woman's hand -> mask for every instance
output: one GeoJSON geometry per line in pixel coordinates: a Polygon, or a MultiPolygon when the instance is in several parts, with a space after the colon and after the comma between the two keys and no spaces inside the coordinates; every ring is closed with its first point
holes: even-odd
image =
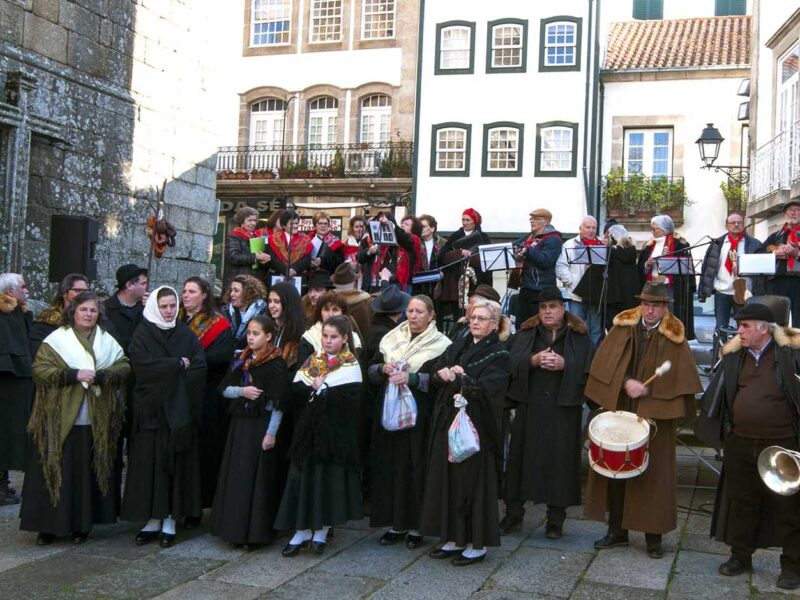
{"type": "Polygon", "coordinates": [[[188,369],[191,363],[190,360],[186,357],[181,357],[181,361],[184,369],[188,369]]]}
{"type": "Polygon", "coordinates": [[[379,249],[379,245],[374,244],[370,246],[369,247],[367,251],[369,255],[373,255],[378,253],[379,249]]]}
{"type": "Polygon", "coordinates": [[[446,368],[441,369],[437,372],[437,376],[444,382],[451,382],[455,381],[455,375],[450,368],[444,367],[446,368]]]}
{"type": "Polygon", "coordinates": [[[323,385],[325,378],[324,376],[319,376],[314,379],[312,386],[315,391],[319,391],[320,387],[323,385]]]}
{"type": "Polygon", "coordinates": [[[90,384],[94,382],[95,376],[95,371],[90,369],[79,369],[77,373],[77,381],[84,383],[88,383],[90,384]]]}
{"type": "Polygon", "coordinates": [[[394,363],[385,363],[382,368],[382,372],[386,375],[392,375],[396,370],[394,363]]]}
{"type": "Polygon", "coordinates": [[[467,249],[462,249],[461,252],[462,257],[468,257],[472,254],[471,250],[467,249]]]}
{"type": "Polygon", "coordinates": [[[261,396],[264,391],[254,386],[246,386],[242,388],[242,396],[249,400],[254,400],[261,396]]]}
{"type": "Polygon", "coordinates": [[[312,258],[310,262],[312,267],[317,268],[319,267],[321,263],[321,259],[317,257],[313,258],[312,258]]]}
{"type": "Polygon", "coordinates": [[[266,451],[272,449],[275,445],[276,441],[276,437],[274,435],[267,433],[264,437],[262,441],[262,450],[266,451]]]}
{"type": "Polygon", "coordinates": [[[399,385],[408,385],[409,375],[408,371],[401,370],[399,371],[395,371],[389,378],[389,382],[399,385]]]}
{"type": "Polygon", "coordinates": [[[456,365],[451,368],[451,372],[455,375],[463,376],[465,373],[464,369],[459,365],[456,365]]]}
{"type": "Polygon", "coordinates": [[[262,252],[258,252],[255,254],[256,260],[256,261],[262,264],[265,264],[271,261],[271,257],[268,253],[262,252]]]}
{"type": "Polygon", "coordinates": [[[289,271],[289,277],[295,277],[297,274],[294,268],[290,268],[289,271]]]}

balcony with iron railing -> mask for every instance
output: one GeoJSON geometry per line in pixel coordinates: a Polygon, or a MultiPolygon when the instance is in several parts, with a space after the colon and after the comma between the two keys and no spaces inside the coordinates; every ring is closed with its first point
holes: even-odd
{"type": "Polygon", "coordinates": [[[248,146],[220,147],[217,158],[217,177],[222,180],[309,179],[348,178],[410,178],[413,148],[413,142],[386,142],[373,144],[368,143],[319,145],[315,144],[300,145],[248,146]]]}
{"type": "MultiPolygon", "coordinates": [[[[800,187],[800,119],[790,127],[759,148],[752,154],[750,164],[749,193],[749,204],[759,203],[754,212],[762,212],[769,209],[772,202],[764,203],[771,195],[785,190],[790,193],[793,185],[800,187]]],[[[776,200],[776,206],[785,200],[776,200]]]]}
{"type": "Polygon", "coordinates": [[[683,222],[683,210],[688,201],[683,177],[654,176],[650,177],[640,173],[625,174],[623,168],[613,168],[603,180],[603,195],[608,217],[625,219],[627,223],[644,223],[649,225],[649,221],[655,214],[669,214],[679,224],[683,222]]]}

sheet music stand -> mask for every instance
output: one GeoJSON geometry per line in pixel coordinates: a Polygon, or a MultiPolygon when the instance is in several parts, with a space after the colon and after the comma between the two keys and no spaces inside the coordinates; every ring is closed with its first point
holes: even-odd
{"type": "Polygon", "coordinates": [[[478,246],[481,265],[481,270],[485,272],[503,270],[508,270],[516,268],[516,259],[513,252],[513,243],[508,243],[488,244],[478,246]]]}
{"type": "Polygon", "coordinates": [[[609,246],[590,246],[578,245],[574,247],[566,249],[567,261],[570,264],[585,265],[597,265],[604,266],[608,263],[609,246]]]}
{"type": "Polygon", "coordinates": [[[774,275],[776,272],[776,256],[772,253],[766,253],[762,254],[737,254],[738,271],[739,275],[744,276],[767,275],[774,275]]]}
{"type": "Polygon", "coordinates": [[[296,276],[288,278],[284,276],[280,275],[273,275],[270,281],[271,283],[271,287],[278,283],[285,281],[288,279],[293,283],[297,290],[298,294],[302,294],[301,290],[302,284],[302,276],[296,276]]]}
{"type": "Polygon", "coordinates": [[[696,276],[694,262],[691,256],[671,256],[669,257],[659,257],[655,259],[658,269],[659,274],[667,275],[690,276],[696,276]]]}

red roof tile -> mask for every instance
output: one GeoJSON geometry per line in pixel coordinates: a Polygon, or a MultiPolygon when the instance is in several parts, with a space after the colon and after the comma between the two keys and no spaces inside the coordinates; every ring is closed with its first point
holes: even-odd
{"type": "Polygon", "coordinates": [[[751,33],[751,16],[728,16],[669,20],[641,20],[612,23],[609,38],[604,70],[621,70],[667,68],[685,68],[709,66],[749,64],[751,33]]]}

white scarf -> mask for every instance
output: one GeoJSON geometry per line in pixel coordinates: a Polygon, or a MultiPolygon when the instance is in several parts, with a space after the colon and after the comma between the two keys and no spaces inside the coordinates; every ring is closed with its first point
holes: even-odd
{"type": "MultiPolygon", "coordinates": [[[[322,351],[322,322],[317,322],[304,332],[302,338],[309,342],[317,353],[322,351]]],[[[360,349],[362,345],[360,338],[356,332],[352,331],[353,349],[360,349]]]]}
{"type": "MultiPolygon", "coordinates": [[[[43,342],[53,349],[71,369],[81,369],[98,370],[109,367],[118,361],[124,354],[122,349],[112,336],[100,328],[96,328],[96,333],[92,348],[94,358],[86,349],[76,336],[82,335],[70,327],[60,327],[45,338],[43,342]]],[[[88,389],[90,385],[86,382],[80,382],[83,387],[88,389]]]]}
{"type": "Polygon", "coordinates": [[[405,360],[409,366],[410,372],[417,372],[425,362],[442,354],[452,342],[451,340],[437,330],[435,321],[431,322],[425,330],[412,340],[412,336],[409,324],[405,321],[387,333],[380,342],[379,348],[384,358],[384,362],[389,363],[405,360]]]}
{"type": "Polygon", "coordinates": [[[168,286],[161,286],[150,293],[143,312],[143,318],[155,325],[160,329],[166,330],[176,327],[177,315],[180,309],[180,297],[174,289],[168,286]],[[158,308],[158,293],[165,289],[170,291],[175,295],[177,302],[176,318],[171,321],[167,321],[163,319],[158,308]]]}

